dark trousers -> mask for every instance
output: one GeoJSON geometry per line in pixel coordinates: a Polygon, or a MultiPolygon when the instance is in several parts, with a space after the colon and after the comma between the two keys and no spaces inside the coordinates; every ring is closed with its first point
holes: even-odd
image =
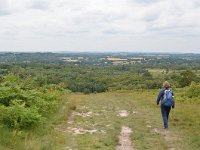
{"type": "Polygon", "coordinates": [[[171,108],[172,107],[161,106],[161,111],[164,125],[164,128],[168,128],[168,121],[169,115],[171,108]]]}

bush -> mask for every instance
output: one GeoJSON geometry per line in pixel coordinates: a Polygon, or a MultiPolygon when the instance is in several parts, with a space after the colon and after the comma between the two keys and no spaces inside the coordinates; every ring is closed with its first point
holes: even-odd
{"type": "MultiPolygon", "coordinates": [[[[63,89],[62,87],[54,85],[46,85],[42,87],[39,87],[25,88],[24,80],[19,80],[19,78],[12,76],[7,76],[9,77],[5,77],[5,81],[4,82],[0,84],[0,123],[10,128],[19,129],[25,129],[33,127],[40,123],[41,121],[45,119],[48,115],[56,110],[59,103],[59,95],[62,93],[63,89]]],[[[32,81],[31,81],[27,83],[32,83],[32,81]]]]}
{"type": "Polygon", "coordinates": [[[186,96],[190,98],[192,98],[199,97],[200,95],[200,84],[198,84],[194,82],[192,82],[190,86],[186,89],[186,96]]]}
{"type": "Polygon", "coordinates": [[[21,105],[16,102],[11,106],[9,107],[4,107],[4,109],[1,115],[1,120],[5,126],[6,125],[8,127],[17,129],[21,129],[30,128],[36,125],[43,119],[41,115],[40,116],[36,108],[27,108],[26,109],[25,104],[21,104],[21,105]]]}
{"type": "Polygon", "coordinates": [[[197,76],[194,72],[190,70],[185,70],[187,71],[184,71],[180,73],[180,77],[178,81],[181,88],[182,87],[189,86],[193,80],[194,82],[197,81],[197,76]]]}

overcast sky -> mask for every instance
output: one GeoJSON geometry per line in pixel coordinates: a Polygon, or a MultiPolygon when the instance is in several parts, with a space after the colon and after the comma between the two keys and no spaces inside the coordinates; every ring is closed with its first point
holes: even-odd
{"type": "Polygon", "coordinates": [[[196,52],[200,53],[200,0],[0,0],[0,51],[91,51],[95,52],[104,51],[156,52],[196,52]]]}

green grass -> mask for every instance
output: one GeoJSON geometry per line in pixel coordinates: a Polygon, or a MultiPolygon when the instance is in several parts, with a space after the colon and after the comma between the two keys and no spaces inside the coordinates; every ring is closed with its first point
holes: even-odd
{"type": "Polygon", "coordinates": [[[122,126],[127,126],[132,129],[131,139],[133,144],[136,149],[141,150],[145,149],[154,150],[156,149],[161,150],[172,148],[183,150],[197,150],[200,146],[200,110],[199,108],[200,104],[191,104],[177,101],[175,109],[171,111],[169,125],[169,132],[170,140],[166,141],[164,136],[153,132],[154,127],[160,130],[163,130],[162,117],[161,119],[160,108],[155,103],[156,96],[158,91],[152,90],[147,91],[121,91],[87,95],[81,94],[72,94],[66,95],[58,112],[51,116],[44,125],[30,131],[19,132],[17,133],[8,129],[0,128],[1,135],[0,142],[0,149],[17,149],[21,150],[26,149],[32,149],[36,150],[42,149],[59,150],[73,148],[71,149],[88,150],[98,149],[107,150],[111,150],[115,149],[118,143],[118,139],[122,126]],[[92,134],[75,135],[66,131],[68,127],[77,128],[81,128],[89,130],[95,129],[99,132],[92,134]],[[84,112],[92,112],[91,116],[85,117],[75,115],[72,119],[74,124],[67,124],[67,118],[69,118],[71,110],[74,112],[86,113],[84,112]],[[129,112],[129,116],[125,118],[121,118],[117,116],[120,110],[126,110],[129,112]],[[149,124],[151,128],[147,127],[149,124]]]}
{"type": "Polygon", "coordinates": [[[200,137],[198,132],[200,128],[199,123],[199,119],[200,115],[198,107],[199,107],[199,104],[188,104],[177,102],[176,108],[171,112],[169,127],[169,134],[172,138],[172,140],[165,142],[164,136],[152,132],[153,128],[156,128],[160,130],[163,130],[162,120],[159,106],[155,106],[155,99],[158,91],[140,92],[121,92],[117,91],[119,92],[96,94],[86,95],[76,94],[72,94],[70,98],[78,100],[77,107],[76,111],[81,112],[85,112],[92,111],[94,115],[96,113],[101,114],[98,116],[92,115],[92,117],[85,117],[85,118],[78,116],[74,116],[75,123],[71,126],[80,128],[91,129],[103,130],[107,133],[102,134],[102,133],[80,135],[76,135],[65,133],[66,141],[65,145],[67,145],[73,149],[115,149],[118,142],[118,137],[120,133],[121,126],[125,125],[133,129],[133,133],[131,136],[133,144],[136,149],[157,149],[162,150],[170,148],[183,149],[198,149],[200,141],[199,138],[200,137]],[[117,115],[119,110],[126,110],[131,114],[126,118],[119,118],[117,115]],[[151,125],[153,127],[148,129],[147,125],[151,125]],[[137,114],[133,114],[132,111],[138,112],[137,114]]]}
{"type": "MultiPolygon", "coordinates": [[[[154,143],[161,143],[159,135],[153,134],[147,129],[145,123],[144,119],[139,115],[135,115],[131,112],[138,110],[137,106],[132,100],[133,98],[131,94],[104,93],[104,94],[79,95],[71,95],[75,99],[82,99],[77,106],[77,111],[82,112],[92,111],[94,115],[95,113],[100,114],[97,116],[93,115],[92,117],[86,117],[84,118],[79,116],[75,116],[74,121],[73,127],[89,129],[93,129],[102,130],[106,132],[103,134],[101,133],[81,135],[68,135],[69,137],[65,140],[67,141],[66,145],[70,146],[73,149],[96,149],[94,148],[103,149],[115,149],[118,142],[118,137],[120,133],[121,127],[123,125],[129,126],[134,132],[132,138],[136,147],[137,145],[138,149],[150,147],[155,148],[154,143]],[[117,116],[120,110],[126,110],[130,113],[129,117],[123,119],[117,116]],[[153,136],[150,141],[147,139],[153,136]],[[86,106],[87,110],[82,106],[86,106]]],[[[157,146],[161,149],[162,147],[157,146]]]]}

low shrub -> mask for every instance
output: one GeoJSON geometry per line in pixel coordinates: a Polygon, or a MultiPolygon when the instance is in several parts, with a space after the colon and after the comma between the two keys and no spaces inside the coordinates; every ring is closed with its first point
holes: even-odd
{"type": "Polygon", "coordinates": [[[25,129],[30,128],[36,125],[41,121],[42,121],[43,117],[39,114],[37,108],[35,107],[27,108],[26,109],[25,104],[20,104],[16,102],[15,103],[8,107],[4,107],[3,111],[1,115],[1,120],[5,126],[6,125],[8,127],[18,129],[25,129]]]}
{"type": "Polygon", "coordinates": [[[5,77],[5,81],[0,84],[0,123],[10,128],[19,129],[26,129],[34,127],[43,121],[51,113],[55,111],[58,107],[60,94],[65,90],[61,88],[63,87],[56,87],[56,85],[46,85],[42,87],[40,87],[24,88],[24,82],[18,78],[13,76],[5,77]]]}
{"type": "Polygon", "coordinates": [[[192,98],[199,97],[200,95],[200,84],[198,84],[194,82],[193,81],[189,87],[187,87],[186,92],[186,96],[190,98],[192,98]]]}

